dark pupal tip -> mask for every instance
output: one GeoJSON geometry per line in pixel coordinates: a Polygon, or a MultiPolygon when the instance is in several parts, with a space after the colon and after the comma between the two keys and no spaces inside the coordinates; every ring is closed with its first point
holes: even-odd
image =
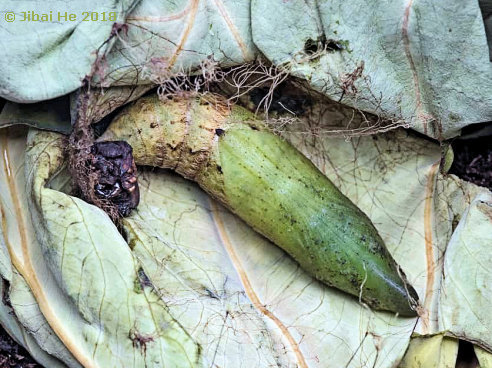
{"type": "Polygon", "coordinates": [[[398,311],[399,315],[403,316],[404,317],[415,317],[419,316],[417,311],[419,306],[419,301],[418,296],[415,290],[412,286],[408,285],[407,285],[406,289],[407,291],[406,299],[407,303],[406,304],[403,308],[398,311]]]}
{"type": "Polygon", "coordinates": [[[399,313],[399,315],[406,317],[415,317],[419,315],[417,311],[419,306],[419,297],[415,289],[408,283],[406,276],[398,265],[398,273],[400,276],[402,284],[401,291],[402,300],[400,302],[395,311],[399,313]]]}

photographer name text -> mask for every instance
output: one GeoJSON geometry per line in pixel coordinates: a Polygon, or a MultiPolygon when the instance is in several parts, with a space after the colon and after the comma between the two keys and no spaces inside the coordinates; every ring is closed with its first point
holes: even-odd
{"type": "Polygon", "coordinates": [[[10,22],[16,21],[21,22],[65,22],[88,21],[116,21],[117,17],[117,12],[97,12],[85,11],[78,14],[66,11],[60,11],[38,12],[31,10],[30,11],[18,12],[7,12],[4,19],[10,22]]]}

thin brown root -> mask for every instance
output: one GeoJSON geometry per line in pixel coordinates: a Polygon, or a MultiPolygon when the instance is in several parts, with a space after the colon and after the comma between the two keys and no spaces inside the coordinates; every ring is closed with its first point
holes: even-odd
{"type": "Polygon", "coordinates": [[[157,92],[161,100],[179,97],[193,93],[205,93],[209,91],[211,84],[221,82],[225,76],[225,72],[219,67],[217,62],[211,56],[202,61],[196,70],[187,70],[173,71],[167,58],[152,58],[144,70],[143,76],[146,77],[158,86],[157,92]]]}
{"type": "Polygon", "coordinates": [[[236,67],[231,68],[227,73],[224,82],[234,89],[235,93],[228,99],[233,102],[256,88],[268,85],[268,91],[257,106],[256,113],[263,107],[265,115],[268,119],[268,112],[272,102],[274,89],[287,79],[290,74],[289,67],[282,65],[278,66],[264,62],[262,59],[259,59],[252,63],[246,63],[236,67]]]}
{"type": "Polygon", "coordinates": [[[265,121],[267,125],[273,132],[277,134],[281,134],[287,130],[291,131],[292,130],[288,127],[300,122],[300,119],[295,116],[283,116],[276,118],[272,118],[265,121]]]}

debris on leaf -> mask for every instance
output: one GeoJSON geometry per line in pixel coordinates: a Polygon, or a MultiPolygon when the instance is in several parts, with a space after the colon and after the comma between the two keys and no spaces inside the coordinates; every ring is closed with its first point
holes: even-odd
{"type": "Polygon", "coordinates": [[[94,188],[95,195],[103,200],[107,200],[117,206],[119,215],[124,217],[129,215],[132,209],[136,208],[139,202],[139,189],[136,175],[137,171],[133,158],[131,145],[123,141],[113,141],[111,142],[99,142],[94,144],[91,148],[90,166],[92,171],[96,173],[97,179],[94,188]]]}

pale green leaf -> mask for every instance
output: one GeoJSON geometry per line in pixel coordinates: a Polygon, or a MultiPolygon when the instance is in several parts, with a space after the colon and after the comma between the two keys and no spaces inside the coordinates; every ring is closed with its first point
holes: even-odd
{"type": "Polygon", "coordinates": [[[492,256],[489,248],[492,243],[492,193],[484,193],[474,197],[469,207],[463,214],[459,223],[447,247],[442,274],[442,280],[439,304],[440,325],[442,329],[452,331],[455,335],[470,339],[476,343],[491,348],[492,320],[490,313],[490,306],[492,302],[492,272],[490,268],[492,261],[492,256]]]}
{"type": "Polygon", "coordinates": [[[79,1],[68,2],[59,0],[51,1],[8,0],[2,2],[2,25],[0,29],[0,45],[3,55],[0,61],[0,96],[12,101],[21,102],[33,102],[50,99],[64,95],[80,87],[84,78],[92,72],[94,63],[110,48],[114,41],[110,36],[115,22],[123,23],[126,15],[137,1],[133,0],[79,1]],[[15,20],[10,22],[5,20],[8,12],[14,13],[15,20]],[[110,12],[114,12],[115,17],[113,21],[109,20],[110,12]],[[97,19],[90,18],[92,12],[97,13],[97,19]],[[48,18],[42,22],[43,13],[48,18]],[[73,20],[69,19],[70,13],[74,16],[73,20]],[[38,18],[35,22],[35,14],[38,18]],[[21,20],[28,16],[25,21],[21,20]]]}
{"type": "Polygon", "coordinates": [[[458,351],[458,341],[454,339],[439,334],[434,336],[424,337],[416,337],[412,339],[404,358],[398,368],[455,368],[458,351]]]}
{"type": "Polygon", "coordinates": [[[492,367],[492,354],[489,352],[475,345],[474,350],[479,361],[480,367],[481,368],[488,368],[492,367]]]}
{"type": "Polygon", "coordinates": [[[14,271],[9,296],[12,309],[21,325],[23,329],[32,333],[32,337],[37,345],[37,349],[43,352],[42,356],[47,355],[52,361],[56,356],[58,365],[78,368],[82,367],[55,333],[43,315],[29,287],[20,274],[14,271]],[[66,363],[62,365],[61,361],[66,363]]]}
{"type": "Polygon", "coordinates": [[[19,104],[11,102],[7,102],[0,114],[0,128],[21,124],[41,129],[50,130],[66,134],[71,132],[69,101],[66,97],[56,99],[34,104],[19,104]]]}
{"type": "MultiPolygon", "coordinates": [[[[2,232],[14,266],[24,279],[32,292],[42,314],[56,335],[79,362],[85,367],[150,366],[191,367],[200,360],[199,348],[168,313],[166,307],[149,287],[138,288],[139,280],[139,265],[115,227],[102,211],[78,199],[45,187],[46,181],[59,170],[64,160],[60,137],[51,133],[33,131],[27,148],[26,165],[24,163],[25,135],[10,136],[6,139],[9,130],[2,130],[2,144],[3,153],[2,168],[8,175],[2,176],[2,208],[2,232]],[[27,199],[26,194],[32,195],[32,199],[27,199]]],[[[36,310],[23,309],[25,296],[17,294],[21,301],[13,306],[28,319],[36,314],[36,310]]],[[[68,364],[69,360],[58,357],[68,364]]],[[[32,321],[36,326],[41,321],[32,321]]]]}
{"type": "Polygon", "coordinates": [[[102,85],[122,85],[166,81],[174,73],[180,72],[201,74],[200,66],[205,66],[204,72],[214,72],[214,66],[226,67],[252,61],[257,55],[257,50],[252,41],[250,21],[250,1],[218,0],[193,0],[172,2],[168,1],[146,1],[140,2],[126,19],[128,31],[122,34],[108,54],[107,59],[108,67],[101,81],[102,85]]]}
{"type": "MultiPolygon", "coordinates": [[[[49,354],[40,347],[36,341],[37,333],[33,335],[21,324],[13,310],[6,300],[3,297],[0,303],[0,322],[2,326],[16,342],[23,346],[31,355],[34,359],[45,367],[56,368],[63,368],[67,366],[49,354]]],[[[7,285],[5,282],[0,282],[0,295],[8,295],[7,285]]],[[[36,320],[45,320],[42,316],[36,318],[36,320]]],[[[30,302],[35,306],[37,306],[34,299],[30,302]]]]}
{"type": "Polygon", "coordinates": [[[313,0],[305,1],[262,0],[242,1],[214,0],[200,1],[190,0],[177,3],[142,1],[127,18],[128,32],[121,36],[109,52],[108,59],[109,66],[100,84],[113,84],[158,83],[168,80],[173,72],[198,73],[214,71],[214,66],[224,67],[251,61],[259,54],[257,47],[267,59],[288,73],[306,80],[310,87],[337,101],[386,118],[413,124],[414,128],[432,137],[442,139],[458,135],[462,127],[474,123],[490,121],[492,117],[491,103],[492,69],[482,14],[477,2],[470,2],[463,6],[461,1],[455,0],[446,7],[435,7],[433,1],[377,3],[364,1],[353,2],[313,0]],[[215,63],[208,63],[210,56],[215,63]]]}
{"type": "MultiPolygon", "coordinates": [[[[18,20],[4,23],[0,30],[0,42],[6,55],[0,62],[0,95],[12,101],[31,102],[57,97],[78,89],[87,76],[98,87],[160,84],[177,75],[201,74],[207,79],[216,75],[217,68],[234,66],[253,61],[261,55],[285,72],[305,80],[310,87],[334,100],[394,121],[412,123],[415,129],[434,138],[442,139],[456,136],[464,126],[492,120],[492,67],[487,36],[490,32],[490,14],[487,1],[475,2],[450,1],[445,7],[435,6],[433,1],[356,2],[316,0],[243,0],[119,1],[77,1],[68,3],[60,1],[9,1],[4,4],[4,12],[15,11],[18,20]],[[58,12],[75,14],[78,21],[21,22],[22,12],[31,10],[39,15],[52,13],[57,20],[58,12]],[[88,11],[98,14],[98,21],[80,21],[88,11]],[[111,12],[116,12],[116,20],[102,20],[111,12]]],[[[245,77],[252,74],[245,73],[235,81],[248,85],[245,77]]]]}
{"type": "Polygon", "coordinates": [[[447,138],[457,135],[462,127],[472,123],[492,121],[492,68],[482,15],[477,2],[448,1],[445,6],[437,6],[433,0],[377,2],[361,1],[325,0],[294,1],[272,0],[251,0],[251,19],[254,42],[265,56],[277,65],[287,64],[293,75],[306,79],[311,87],[335,100],[345,104],[389,118],[410,120],[417,130],[435,138],[447,138]],[[321,39],[327,47],[324,51],[322,44],[317,48],[315,43],[321,39]],[[357,68],[362,66],[364,71],[358,73],[357,68]],[[265,14],[276,14],[266,18],[265,14]]]}

